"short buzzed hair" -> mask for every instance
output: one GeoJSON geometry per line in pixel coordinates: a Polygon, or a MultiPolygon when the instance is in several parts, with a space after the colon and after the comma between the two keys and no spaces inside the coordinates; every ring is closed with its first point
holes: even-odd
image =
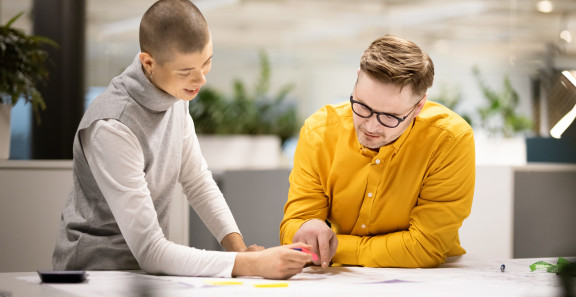
{"type": "Polygon", "coordinates": [[[139,39],[141,52],[145,52],[151,55],[160,64],[170,61],[173,53],[190,53],[201,52],[209,41],[209,29],[206,21],[199,9],[190,0],[159,0],[148,9],[143,16],[140,24],[139,39]]]}
{"type": "Polygon", "coordinates": [[[385,83],[390,83],[400,87],[410,86],[414,95],[424,96],[428,88],[432,86],[434,78],[434,65],[430,57],[424,52],[417,45],[410,41],[394,35],[389,34],[375,40],[371,44],[365,51],[361,59],[360,68],[371,77],[385,83]]]}

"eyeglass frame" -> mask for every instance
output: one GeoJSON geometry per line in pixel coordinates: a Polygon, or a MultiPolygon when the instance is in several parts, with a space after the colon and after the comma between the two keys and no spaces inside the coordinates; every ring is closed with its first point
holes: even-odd
{"type": "Polygon", "coordinates": [[[362,118],[368,119],[369,118],[376,114],[376,118],[379,123],[384,126],[390,128],[395,128],[399,126],[416,108],[420,103],[422,100],[421,98],[408,113],[406,116],[402,117],[398,117],[389,113],[381,112],[374,111],[372,108],[365,104],[359,101],[353,99],[354,95],[350,95],[350,99],[351,107],[353,113],[362,118]],[[368,116],[363,116],[359,114],[355,111],[353,107],[354,103],[360,104],[364,107],[369,111],[370,111],[370,115],[368,116]],[[394,126],[390,126],[383,123],[380,119],[380,115],[391,117],[397,120],[397,124],[394,126]]]}

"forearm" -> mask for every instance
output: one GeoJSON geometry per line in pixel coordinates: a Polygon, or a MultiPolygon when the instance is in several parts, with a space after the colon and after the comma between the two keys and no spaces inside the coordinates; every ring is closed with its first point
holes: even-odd
{"type": "Polygon", "coordinates": [[[152,274],[157,274],[181,276],[231,277],[232,271],[235,259],[237,253],[202,250],[180,245],[169,241],[165,238],[161,238],[141,250],[137,258],[142,270],[152,274]]]}
{"type": "Polygon", "coordinates": [[[187,122],[186,135],[183,141],[182,161],[179,180],[189,204],[199,216],[203,222],[217,240],[222,243],[224,237],[232,233],[240,233],[232,213],[212,175],[212,173],[208,170],[206,162],[201,154],[197,137],[194,131],[192,119],[188,117],[187,122]]]}
{"type": "Polygon", "coordinates": [[[435,246],[422,236],[416,236],[409,231],[401,231],[388,234],[373,236],[337,235],[339,243],[336,253],[333,259],[334,263],[350,265],[359,265],[367,267],[404,267],[408,268],[425,267],[434,267],[444,262],[446,258],[446,250],[435,246]]]}
{"type": "Polygon", "coordinates": [[[227,235],[222,239],[221,244],[227,251],[234,251],[238,252],[245,251],[247,248],[244,241],[243,240],[242,236],[238,233],[234,232],[227,235]]]}

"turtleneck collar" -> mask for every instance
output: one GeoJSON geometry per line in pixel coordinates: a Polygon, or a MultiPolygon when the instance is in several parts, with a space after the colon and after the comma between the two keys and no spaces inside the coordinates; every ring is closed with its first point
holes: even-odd
{"type": "Polygon", "coordinates": [[[139,104],[152,111],[161,112],[168,110],[172,105],[181,100],[159,89],[149,81],[142,68],[142,64],[137,54],[133,62],[125,71],[123,82],[129,95],[136,100],[139,104]]]}

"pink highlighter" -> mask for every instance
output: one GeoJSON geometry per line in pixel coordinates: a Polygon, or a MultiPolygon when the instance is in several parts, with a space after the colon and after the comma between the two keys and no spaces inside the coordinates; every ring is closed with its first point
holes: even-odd
{"type": "Polygon", "coordinates": [[[295,250],[310,254],[312,255],[312,257],[313,261],[317,261],[318,260],[318,256],[314,253],[305,248],[292,248],[295,250]]]}

